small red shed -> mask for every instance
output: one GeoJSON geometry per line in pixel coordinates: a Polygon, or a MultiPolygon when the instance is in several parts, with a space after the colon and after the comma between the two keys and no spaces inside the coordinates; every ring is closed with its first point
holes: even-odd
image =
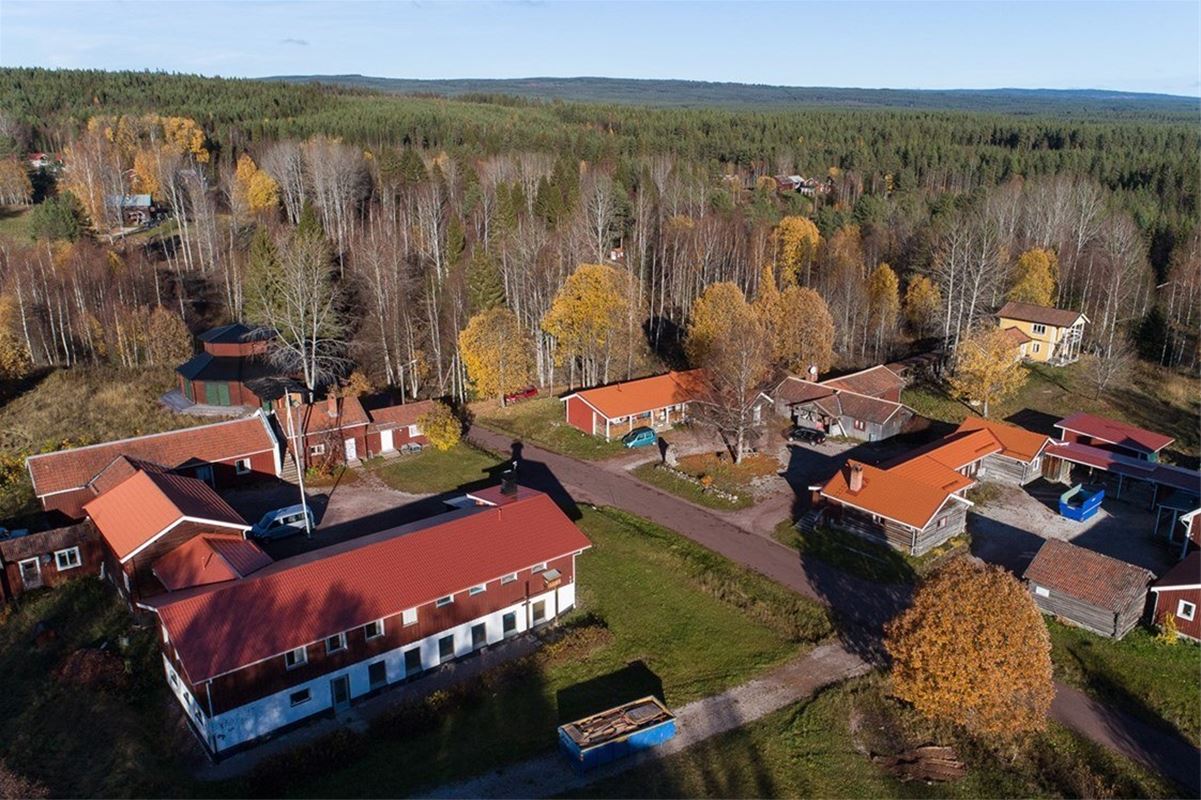
{"type": "Polygon", "coordinates": [[[1197,613],[1201,605],[1201,550],[1193,550],[1191,554],[1170,570],[1151,587],[1154,599],[1153,620],[1161,626],[1168,613],[1174,615],[1178,633],[1191,639],[1201,641],[1201,614],[1197,613]]]}

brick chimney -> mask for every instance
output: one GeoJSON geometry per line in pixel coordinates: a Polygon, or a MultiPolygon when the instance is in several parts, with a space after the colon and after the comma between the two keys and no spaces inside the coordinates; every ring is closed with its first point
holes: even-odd
{"type": "Polygon", "coordinates": [[[330,418],[337,418],[338,414],[338,402],[337,397],[333,395],[328,395],[326,401],[327,409],[327,413],[330,418]]]}
{"type": "Polygon", "coordinates": [[[812,382],[818,382],[819,375],[819,371],[816,365],[811,364],[808,368],[807,373],[807,379],[812,382]]]}
{"type": "Polygon", "coordinates": [[[853,493],[857,493],[861,491],[863,487],[863,464],[856,462],[848,462],[847,466],[848,472],[847,482],[849,490],[853,493]]]}

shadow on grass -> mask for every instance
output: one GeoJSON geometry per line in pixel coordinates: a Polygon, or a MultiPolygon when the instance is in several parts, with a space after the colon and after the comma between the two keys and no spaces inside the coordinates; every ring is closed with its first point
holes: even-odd
{"type": "Polygon", "coordinates": [[[617,706],[649,696],[654,696],[662,702],[666,702],[661,678],[641,660],[636,660],[617,670],[565,688],[557,692],[558,724],[568,723],[617,706]]]}

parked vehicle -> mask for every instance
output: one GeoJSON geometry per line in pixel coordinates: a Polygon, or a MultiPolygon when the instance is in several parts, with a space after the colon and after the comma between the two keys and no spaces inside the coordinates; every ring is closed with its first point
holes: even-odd
{"type": "Polygon", "coordinates": [[[314,527],[314,518],[311,510],[299,505],[293,505],[268,512],[254,525],[249,533],[251,538],[267,541],[285,538],[293,535],[305,533],[314,527]],[[308,524],[306,530],[306,515],[308,524]]]}
{"type": "Polygon", "coordinates": [[[657,440],[657,435],[653,429],[645,426],[642,426],[634,429],[622,437],[622,442],[626,448],[633,448],[654,445],[657,440]]]}
{"type": "Polygon", "coordinates": [[[530,399],[537,397],[538,391],[536,387],[531,385],[510,394],[504,396],[505,405],[530,399]]]}
{"type": "Polygon", "coordinates": [[[806,443],[811,444],[822,444],[825,440],[825,434],[821,431],[814,429],[801,426],[794,426],[787,432],[787,438],[789,441],[806,443]]]}

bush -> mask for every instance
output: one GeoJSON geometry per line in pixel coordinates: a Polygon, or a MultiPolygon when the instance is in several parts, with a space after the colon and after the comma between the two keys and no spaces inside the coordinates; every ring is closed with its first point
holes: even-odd
{"type": "Polygon", "coordinates": [[[434,447],[439,450],[445,452],[450,450],[459,444],[462,434],[462,424],[449,407],[443,403],[437,401],[432,410],[421,416],[418,421],[418,427],[434,447]]]}

